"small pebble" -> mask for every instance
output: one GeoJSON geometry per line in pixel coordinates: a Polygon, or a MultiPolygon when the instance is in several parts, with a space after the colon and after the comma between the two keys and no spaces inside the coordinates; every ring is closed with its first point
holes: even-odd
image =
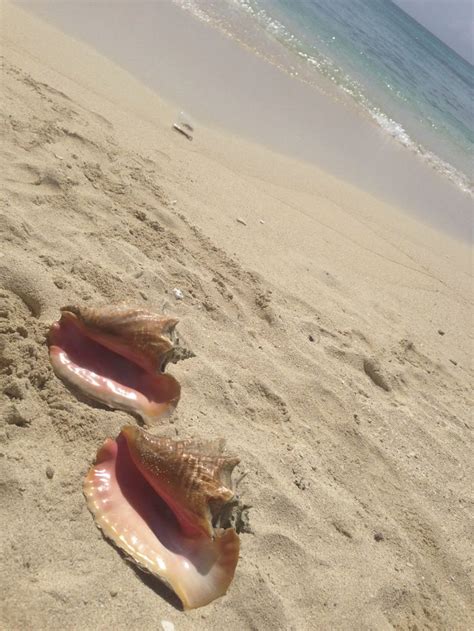
{"type": "Polygon", "coordinates": [[[52,479],[54,476],[54,470],[49,464],[46,468],[46,475],[48,479],[52,479]]]}
{"type": "Polygon", "coordinates": [[[118,591],[116,590],[110,590],[110,596],[114,598],[118,595],[118,591]]]}
{"type": "Polygon", "coordinates": [[[310,334],[308,337],[308,338],[310,342],[314,342],[315,340],[315,338],[310,334]]]}
{"type": "Polygon", "coordinates": [[[26,416],[16,404],[10,404],[6,409],[4,414],[4,418],[7,423],[11,425],[15,425],[19,427],[27,427],[31,422],[30,418],[26,416]]]}
{"type": "Polygon", "coordinates": [[[236,221],[241,224],[245,226],[247,226],[247,223],[241,218],[236,218],[236,221]]]}
{"type": "Polygon", "coordinates": [[[299,489],[304,491],[305,490],[309,487],[309,483],[303,478],[302,477],[300,478],[296,478],[294,481],[294,483],[299,489]]]}
{"type": "Polygon", "coordinates": [[[384,390],[388,392],[391,388],[380,365],[376,360],[369,358],[365,358],[363,362],[363,367],[365,372],[375,385],[384,390]]]}
{"type": "Polygon", "coordinates": [[[260,224],[264,225],[265,221],[264,223],[264,220],[261,219],[259,220],[260,224]]]}
{"type": "Polygon", "coordinates": [[[12,379],[4,386],[3,390],[4,394],[11,398],[16,399],[24,399],[26,395],[26,390],[24,382],[12,379]]]}
{"type": "Polygon", "coordinates": [[[174,295],[176,300],[181,300],[184,298],[184,294],[183,293],[180,289],[174,287],[172,291],[174,295]]]}
{"type": "Polygon", "coordinates": [[[374,535],[374,540],[378,542],[384,540],[384,535],[380,532],[375,532],[374,535]]]}
{"type": "Polygon", "coordinates": [[[452,359],[449,360],[453,365],[457,366],[458,364],[456,363],[458,362],[452,359]]]}
{"type": "Polygon", "coordinates": [[[444,336],[445,335],[445,331],[441,330],[443,329],[438,329],[438,333],[440,336],[444,336]]]}

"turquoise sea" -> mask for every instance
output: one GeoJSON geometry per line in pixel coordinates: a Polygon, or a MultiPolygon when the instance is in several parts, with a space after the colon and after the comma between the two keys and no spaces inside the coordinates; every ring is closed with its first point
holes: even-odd
{"type": "Polygon", "coordinates": [[[174,0],[176,4],[190,11],[199,18],[214,25],[292,75],[339,99],[348,99],[388,135],[429,164],[467,194],[473,195],[474,121],[474,67],[448,47],[389,0],[174,0]]]}

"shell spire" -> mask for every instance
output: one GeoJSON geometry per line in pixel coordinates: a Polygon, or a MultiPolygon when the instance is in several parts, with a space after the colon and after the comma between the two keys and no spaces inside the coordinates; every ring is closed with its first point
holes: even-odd
{"type": "Polygon", "coordinates": [[[166,502],[174,512],[184,533],[190,536],[203,532],[211,537],[215,536],[213,524],[226,505],[234,501],[235,495],[231,488],[231,477],[233,469],[241,460],[237,457],[224,455],[224,440],[199,442],[192,439],[178,441],[153,435],[133,426],[126,426],[121,430],[127,441],[131,456],[136,466],[154,489],[166,502]]]}

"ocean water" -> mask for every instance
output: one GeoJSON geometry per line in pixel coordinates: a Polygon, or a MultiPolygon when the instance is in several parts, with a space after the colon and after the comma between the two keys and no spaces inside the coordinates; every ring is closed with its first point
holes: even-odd
{"type": "Polygon", "coordinates": [[[174,0],[175,4],[191,12],[198,18],[215,26],[290,74],[339,100],[348,100],[396,142],[417,155],[466,194],[474,195],[473,169],[474,163],[474,67],[448,47],[389,0],[174,0]]]}

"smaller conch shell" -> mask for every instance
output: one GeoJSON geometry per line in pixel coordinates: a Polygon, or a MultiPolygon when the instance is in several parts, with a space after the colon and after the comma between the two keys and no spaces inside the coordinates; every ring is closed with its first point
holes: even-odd
{"type": "Polygon", "coordinates": [[[233,578],[239,555],[239,538],[234,527],[221,527],[230,515],[229,509],[245,510],[232,489],[231,474],[239,459],[224,454],[222,441],[172,440],[152,435],[137,427],[125,426],[116,441],[108,438],[97,454],[96,462],[87,475],[84,484],[84,491],[89,509],[101,530],[139,566],[155,575],[176,593],[186,609],[200,607],[225,594],[233,578]]]}
{"type": "Polygon", "coordinates": [[[140,414],[146,422],[153,422],[166,412],[172,411],[180,399],[180,385],[173,377],[163,372],[169,362],[175,363],[181,359],[193,357],[194,353],[179,345],[176,329],[177,319],[162,317],[142,309],[132,309],[126,306],[110,306],[99,308],[68,306],[61,308],[61,318],[51,328],[48,338],[50,357],[54,370],[59,377],[88,396],[108,406],[140,414]]]}

